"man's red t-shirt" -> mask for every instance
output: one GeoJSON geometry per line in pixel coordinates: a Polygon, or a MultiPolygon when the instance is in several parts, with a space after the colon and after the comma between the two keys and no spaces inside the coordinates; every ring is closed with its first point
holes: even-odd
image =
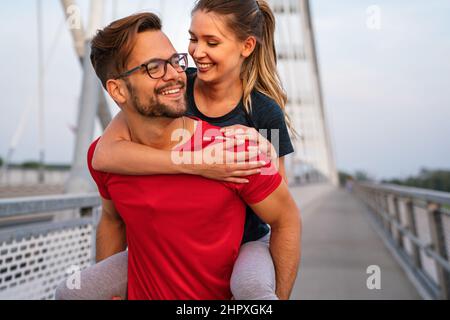
{"type": "MultiPolygon", "coordinates": [[[[282,179],[271,163],[266,166],[273,174],[256,175],[248,177],[250,184],[236,184],[216,181],[193,175],[171,175],[129,176],[105,173],[94,170],[91,164],[97,141],[91,145],[88,154],[88,166],[102,197],[113,202],[126,225],[128,248],[128,299],[133,300],[227,300],[231,299],[230,282],[232,270],[239,251],[244,229],[246,203],[251,204],[259,203],[279,187],[282,179]]],[[[217,137],[223,137],[219,128],[198,120],[195,134],[183,148],[188,147],[197,150],[218,141],[217,137]],[[204,141],[205,136],[209,137],[211,141],[204,141]]]]}

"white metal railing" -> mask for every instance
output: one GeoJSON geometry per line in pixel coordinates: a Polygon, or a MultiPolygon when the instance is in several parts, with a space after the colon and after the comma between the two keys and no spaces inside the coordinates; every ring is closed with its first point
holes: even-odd
{"type": "Polygon", "coordinates": [[[35,214],[50,213],[55,215],[55,221],[17,226],[0,229],[0,299],[28,300],[43,299],[53,299],[56,286],[68,276],[67,270],[75,267],[81,270],[94,263],[95,249],[94,245],[96,224],[98,220],[100,199],[96,193],[86,195],[68,195],[0,200],[0,219],[23,217],[31,217],[35,214]],[[70,212],[73,218],[58,220],[58,215],[70,212]]]}
{"type": "MultiPolygon", "coordinates": [[[[0,187],[30,186],[37,185],[39,184],[39,169],[22,169],[10,168],[4,171],[0,169],[0,187]]],[[[46,185],[64,185],[67,180],[69,176],[69,170],[44,170],[44,181],[46,185]]]]}
{"type": "Polygon", "coordinates": [[[378,225],[389,242],[410,272],[432,299],[450,299],[450,193],[441,192],[393,185],[365,183],[355,183],[354,191],[370,208],[378,225]]]}

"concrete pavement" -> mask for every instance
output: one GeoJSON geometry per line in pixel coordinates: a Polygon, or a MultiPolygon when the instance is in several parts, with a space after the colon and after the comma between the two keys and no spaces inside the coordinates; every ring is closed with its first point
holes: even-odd
{"type": "Polygon", "coordinates": [[[304,187],[290,188],[301,211],[303,219],[302,260],[298,277],[292,295],[293,300],[319,299],[421,299],[415,288],[411,283],[401,268],[372,227],[368,218],[368,212],[366,206],[346,191],[327,185],[312,185],[304,187]],[[370,274],[365,273],[370,265],[378,265],[381,270],[381,290],[371,290],[367,288],[366,282],[370,274]]]}

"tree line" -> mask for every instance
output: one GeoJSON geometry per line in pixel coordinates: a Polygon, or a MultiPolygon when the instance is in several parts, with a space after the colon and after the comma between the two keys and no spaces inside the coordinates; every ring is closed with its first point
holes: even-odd
{"type": "MultiPolygon", "coordinates": [[[[435,190],[439,191],[450,192],[450,170],[440,169],[431,170],[423,168],[417,175],[402,179],[397,178],[381,180],[381,183],[393,184],[412,187],[435,190]]],[[[339,172],[339,179],[341,186],[345,186],[348,180],[352,180],[364,182],[371,181],[375,182],[376,180],[372,178],[369,174],[363,171],[358,171],[353,174],[351,174],[344,172],[339,172]]]]}
{"type": "MultiPolygon", "coordinates": [[[[8,164],[9,169],[10,168],[25,169],[39,169],[40,167],[40,163],[36,161],[24,161],[26,162],[18,163],[12,163],[8,164]]],[[[67,164],[46,164],[45,163],[44,168],[50,170],[69,170],[71,166],[67,164]]],[[[0,159],[0,167],[4,165],[4,160],[1,156],[0,159]]]]}
{"type": "Polygon", "coordinates": [[[439,191],[450,192],[450,170],[436,170],[422,169],[418,175],[409,177],[405,179],[399,179],[383,180],[382,183],[388,183],[414,187],[426,189],[438,190],[439,191]]]}

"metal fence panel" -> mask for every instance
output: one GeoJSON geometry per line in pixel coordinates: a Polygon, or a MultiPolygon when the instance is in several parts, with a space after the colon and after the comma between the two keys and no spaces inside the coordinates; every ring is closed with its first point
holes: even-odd
{"type": "Polygon", "coordinates": [[[450,216],[444,215],[443,217],[442,215],[442,220],[445,237],[446,250],[447,254],[447,258],[450,257],[450,216]]]}
{"type": "MultiPolygon", "coordinates": [[[[399,203],[399,211],[400,215],[401,225],[406,228],[411,228],[411,227],[408,223],[408,219],[407,214],[408,216],[407,210],[407,206],[406,199],[400,199],[398,205],[399,203]]],[[[403,235],[402,237],[405,250],[407,252],[408,256],[412,257],[413,255],[413,244],[412,242],[407,236],[403,235]]]]}
{"type": "Polygon", "coordinates": [[[4,231],[0,232],[1,237],[0,241],[0,300],[34,300],[53,299],[56,286],[69,275],[65,272],[72,266],[76,266],[82,269],[92,264],[92,243],[94,228],[91,218],[75,220],[65,223],[65,228],[62,224],[51,226],[41,224],[41,230],[27,237],[10,240],[14,231],[4,231]]]}
{"type": "Polygon", "coordinates": [[[34,300],[53,299],[56,287],[69,276],[68,270],[74,267],[78,270],[82,270],[94,263],[95,251],[95,235],[97,223],[100,213],[100,199],[97,194],[88,194],[84,195],[67,195],[9,199],[0,200],[0,217],[4,220],[22,218],[22,223],[6,227],[0,228],[0,299],[11,300],[34,300]],[[47,215],[53,216],[53,220],[37,223],[33,217],[47,215]],[[72,212],[72,214],[65,214],[65,212],[72,212]]]}
{"type": "MultiPolygon", "coordinates": [[[[428,218],[427,210],[421,206],[414,205],[414,211],[415,217],[417,224],[417,236],[423,243],[428,244],[432,243],[430,232],[430,226],[428,218]]],[[[424,271],[438,284],[438,276],[436,270],[436,262],[430,257],[422,250],[420,250],[421,259],[424,271]]]]}

